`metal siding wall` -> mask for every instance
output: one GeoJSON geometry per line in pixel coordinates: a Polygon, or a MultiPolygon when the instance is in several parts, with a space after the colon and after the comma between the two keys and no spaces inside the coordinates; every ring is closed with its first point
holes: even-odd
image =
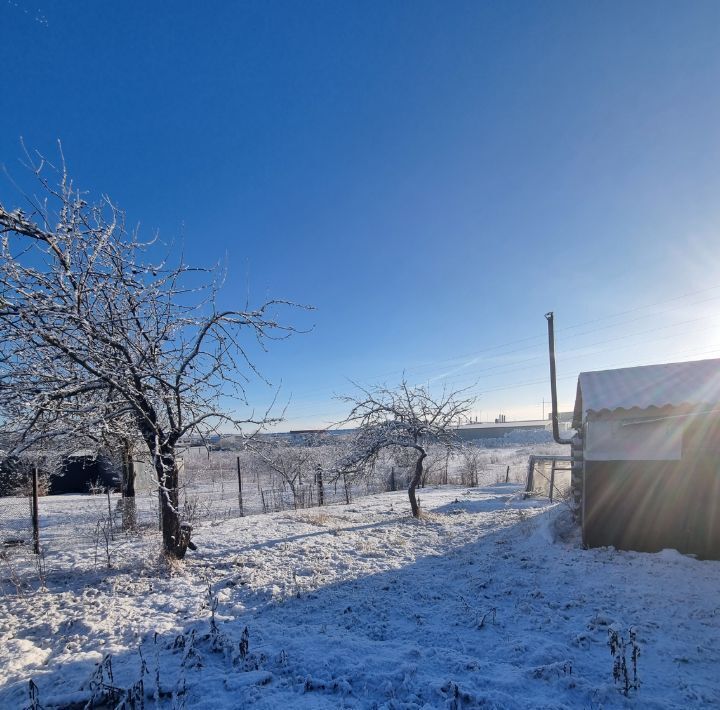
{"type": "Polygon", "coordinates": [[[636,418],[626,418],[612,417],[605,419],[590,419],[587,424],[585,451],[585,460],[592,461],[674,461],[680,460],[682,453],[683,420],[671,419],[642,423],[636,418]]]}
{"type": "Polygon", "coordinates": [[[585,465],[583,535],[585,543],[590,547],[609,546],[624,549],[653,552],[672,547],[684,553],[693,553],[705,558],[720,559],[720,515],[716,514],[720,489],[720,480],[717,463],[707,457],[688,457],[681,461],[587,461],[585,465]]]}

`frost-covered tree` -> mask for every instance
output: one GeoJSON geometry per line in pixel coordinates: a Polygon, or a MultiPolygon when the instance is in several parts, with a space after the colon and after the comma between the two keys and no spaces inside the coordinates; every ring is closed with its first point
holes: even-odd
{"type": "Polygon", "coordinates": [[[350,453],[341,460],[339,469],[354,470],[372,464],[381,452],[387,450],[408,450],[415,452],[414,469],[408,490],[413,517],[419,517],[420,511],[415,492],[423,477],[423,465],[428,453],[428,447],[433,444],[446,447],[454,445],[455,437],[452,427],[471,410],[475,399],[462,397],[464,391],[444,391],[436,397],[425,386],[411,386],[404,380],[396,387],[378,386],[371,389],[358,387],[358,394],[339,397],[353,408],[344,423],[356,424],[358,431],[352,442],[350,453]]]}
{"type": "Polygon", "coordinates": [[[476,447],[470,444],[463,447],[461,451],[460,466],[461,484],[473,487],[478,486],[480,474],[482,469],[483,459],[481,451],[476,447]]]}
{"type": "Polygon", "coordinates": [[[264,465],[273,477],[277,476],[280,480],[282,485],[290,490],[293,500],[293,508],[303,507],[305,503],[302,496],[303,486],[314,483],[314,474],[318,460],[318,449],[310,446],[290,446],[283,442],[272,442],[264,443],[256,442],[251,446],[256,459],[264,465]]]}
{"type": "Polygon", "coordinates": [[[107,196],[92,206],[74,186],[63,165],[57,172],[58,186],[46,179],[47,165],[40,158],[34,166],[43,200],[27,197],[27,209],[9,209],[0,203],[0,412],[22,446],[76,434],[99,440],[141,440],[152,458],[160,497],[164,551],[175,558],[183,558],[190,541],[190,527],[182,524],[178,506],[179,473],[175,447],[182,436],[194,432],[206,432],[223,424],[266,424],[269,414],[237,416],[220,407],[220,397],[233,397],[246,406],[245,388],[249,377],[259,376],[253,359],[269,340],[287,337],[294,329],[279,322],[276,312],[288,302],[271,300],[255,308],[219,309],[216,302],[218,280],[216,272],[189,267],[181,260],[153,259],[160,245],[140,242],[136,231],[127,228],[124,214],[107,196]]]}
{"type": "Polygon", "coordinates": [[[24,358],[13,340],[6,340],[0,347],[0,434],[4,456],[17,465],[7,467],[4,487],[30,492],[32,468],[37,468],[44,491],[48,489],[51,477],[61,473],[66,456],[79,449],[93,449],[99,452],[104,446],[89,423],[93,412],[101,410],[103,403],[96,393],[79,396],[63,401],[50,393],[61,374],[65,383],[73,379],[71,372],[63,369],[61,362],[56,361],[54,374],[47,369],[38,369],[38,358],[24,358]],[[46,397],[44,406],[32,407],[46,397]]]}

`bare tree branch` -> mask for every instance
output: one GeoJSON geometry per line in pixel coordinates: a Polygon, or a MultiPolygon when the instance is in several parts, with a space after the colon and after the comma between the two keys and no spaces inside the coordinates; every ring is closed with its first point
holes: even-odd
{"type": "Polygon", "coordinates": [[[408,490],[413,516],[418,517],[420,512],[415,493],[423,474],[423,462],[427,455],[427,446],[433,443],[451,447],[455,440],[453,428],[472,408],[475,399],[461,397],[466,390],[444,391],[436,398],[424,386],[412,386],[404,378],[395,389],[384,385],[366,388],[356,384],[357,394],[338,397],[352,407],[349,415],[340,425],[356,425],[358,429],[349,452],[338,464],[338,471],[357,471],[372,465],[384,449],[410,449],[417,452],[415,471],[408,490]]]}
{"type": "Polygon", "coordinates": [[[20,447],[34,442],[85,437],[100,440],[114,437],[122,441],[142,439],[152,458],[161,495],[165,550],[182,558],[190,536],[182,528],[178,510],[178,470],[174,448],[182,435],[209,431],[221,423],[238,427],[247,424],[261,426],[274,418],[236,415],[221,407],[221,398],[247,404],[245,387],[250,377],[262,377],[253,360],[252,344],[266,350],[268,341],[290,337],[295,328],[280,321],[275,312],[295,304],[272,299],[250,310],[217,310],[215,302],[220,276],[212,270],[197,269],[166,258],[154,263],[149,260],[155,242],[141,243],[136,230],[128,231],[124,213],[107,197],[90,206],[68,175],[62,154],[57,186],[47,179],[48,161],[28,157],[47,200],[30,199],[32,213],[0,207],[0,414],[20,447]]]}

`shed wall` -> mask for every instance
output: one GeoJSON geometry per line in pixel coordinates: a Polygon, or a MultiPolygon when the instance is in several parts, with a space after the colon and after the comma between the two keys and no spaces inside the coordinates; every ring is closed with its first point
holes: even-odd
{"type": "Polygon", "coordinates": [[[682,444],[683,428],[679,426],[677,420],[657,418],[640,419],[629,417],[610,416],[602,419],[588,421],[585,433],[586,440],[584,460],[597,461],[662,461],[679,460],[682,455],[682,444]]]}
{"type": "Polygon", "coordinates": [[[720,559],[720,477],[716,441],[702,425],[685,433],[682,459],[673,461],[641,460],[585,461],[583,503],[583,533],[585,543],[591,547],[611,545],[617,548],[652,552],[671,547],[685,553],[692,553],[704,558],[720,559]]]}

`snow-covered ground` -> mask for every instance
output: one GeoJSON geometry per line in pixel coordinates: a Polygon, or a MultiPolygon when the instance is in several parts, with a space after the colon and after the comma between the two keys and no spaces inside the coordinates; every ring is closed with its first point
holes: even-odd
{"type": "MultiPolygon", "coordinates": [[[[39,707],[83,707],[90,699],[119,702],[123,696],[145,697],[145,707],[279,708],[686,707],[720,706],[720,563],[693,559],[670,551],[654,554],[582,549],[562,503],[554,506],[520,499],[518,485],[497,484],[474,489],[452,486],[422,490],[423,519],[412,520],[405,492],[379,494],[343,505],[235,519],[196,528],[197,550],[183,565],[168,571],[157,559],[157,538],[145,537],[125,546],[111,570],[79,564],[75,572],[47,573],[47,591],[22,591],[0,596],[0,708],[31,707],[30,680],[37,685],[39,707]],[[631,628],[637,633],[639,686],[626,697],[613,679],[613,659],[607,642],[611,628],[628,640],[631,628]]],[[[631,650],[626,655],[632,681],[631,650]]]]}
{"type": "MultiPolygon", "coordinates": [[[[109,500],[104,493],[94,495],[87,493],[43,496],[39,500],[40,542],[47,572],[53,574],[97,567],[104,557],[104,532],[112,528],[109,550],[112,562],[125,555],[125,547],[140,545],[136,535],[126,536],[121,531],[120,494],[112,493],[109,500]]],[[[184,465],[180,495],[180,512],[183,520],[195,526],[218,523],[241,516],[238,498],[237,452],[207,452],[196,448],[184,452],[184,465]]],[[[477,482],[482,485],[504,481],[508,473],[510,482],[526,481],[529,454],[567,454],[567,448],[552,443],[549,432],[519,432],[501,439],[480,441],[476,449],[478,456],[477,482]]],[[[35,576],[35,561],[30,551],[32,544],[31,506],[27,497],[0,497],[0,549],[5,555],[0,554],[0,594],[16,580],[35,576]],[[7,542],[23,543],[8,548],[7,542]]],[[[243,478],[243,514],[251,515],[294,507],[290,489],[276,475],[253,465],[253,459],[246,456],[241,467],[243,478]]],[[[345,502],[347,494],[351,501],[388,489],[391,462],[375,467],[372,475],[356,481],[348,481],[346,490],[342,480],[327,481],[324,490],[326,504],[345,502]]],[[[144,536],[158,533],[158,499],[152,472],[142,469],[136,483],[136,520],[144,536]]],[[[430,483],[444,481],[443,470],[448,463],[447,483],[461,483],[463,458],[460,453],[432,467],[430,483]]],[[[399,489],[408,483],[413,468],[395,466],[395,478],[399,489]]],[[[317,503],[317,487],[311,502],[317,503]]]]}

